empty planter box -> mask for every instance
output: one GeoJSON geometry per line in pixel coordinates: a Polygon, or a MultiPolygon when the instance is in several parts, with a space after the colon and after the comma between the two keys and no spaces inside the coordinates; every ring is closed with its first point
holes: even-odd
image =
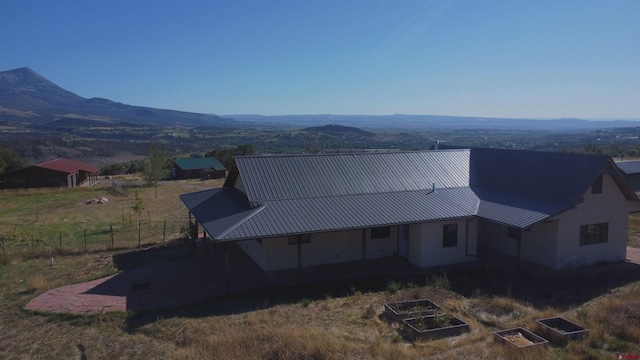
{"type": "Polygon", "coordinates": [[[429,300],[425,299],[420,300],[405,301],[392,303],[384,303],[385,314],[390,320],[400,322],[405,319],[432,315],[441,308],[429,300]]]}
{"type": "Polygon", "coordinates": [[[405,331],[410,338],[417,341],[424,340],[428,340],[461,335],[470,331],[467,323],[451,315],[441,313],[436,315],[405,319],[402,321],[405,325],[405,331]]]}
{"type": "Polygon", "coordinates": [[[561,317],[554,317],[552,318],[540,319],[536,321],[540,326],[541,330],[546,337],[555,344],[566,344],[570,341],[585,339],[588,334],[588,330],[572,322],[561,317]]]}
{"type": "Polygon", "coordinates": [[[534,346],[543,346],[548,344],[547,340],[525,329],[521,328],[514,328],[510,329],[504,330],[494,332],[494,339],[505,344],[509,344],[518,348],[528,348],[534,346]]]}

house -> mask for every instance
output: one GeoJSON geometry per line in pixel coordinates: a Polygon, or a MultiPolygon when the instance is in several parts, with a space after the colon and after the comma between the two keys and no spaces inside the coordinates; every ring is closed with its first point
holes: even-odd
{"type": "Polygon", "coordinates": [[[223,188],[181,195],[181,199],[213,242],[235,242],[265,271],[301,268],[311,266],[397,256],[420,268],[468,262],[477,259],[478,248],[488,248],[553,269],[563,269],[605,262],[624,262],[626,253],[628,214],[640,210],[640,201],[609,156],[492,149],[458,149],[433,151],[281,156],[252,156],[236,158],[237,169],[230,171],[223,188]]]}
{"type": "Polygon", "coordinates": [[[58,187],[63,187],[72,188],[84,186],[91,186],[98,182],[98,178],[97,173],[99,168],[86,163],[69,159],[60,158],[2,174],[0,174],[0,189],[31,188],[58,187]]]}
{"type": "Polygon", "coordinates": [[[188,179],[199,178],[204,180],[209,179],[226,178],[226,169],[220,161],[212,157],[207,158],[199,158],[177,159],[173,160],[173,166],[171,172],[171,177],[174,179],[188,179]]]}
{"type": "Polygon", "coordinates": [[[625,176],[630,186],[636,191],[640,191],[640,160],[629,160],[625,161],[620,161],[615,163],[620,169],[625,176]]]}

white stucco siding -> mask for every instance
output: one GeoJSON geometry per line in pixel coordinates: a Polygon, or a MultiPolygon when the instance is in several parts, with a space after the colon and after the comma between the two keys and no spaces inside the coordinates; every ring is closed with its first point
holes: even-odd
{"type": "Polygon", "coordinates": [[[397,255],[398,245],[397,238],[398,240],[398,226],[390,226],[390,236],[385,238],[371,239],[371,230],[367,228],[366,259],[373,259],[393,256],[397,255]]]}
{"type": "Polygon", "coordinates": [[[253,240],[238,241],[238,246],[244,250],[253,261],[265,271],[266,265],[266,255],[264,243],[264,239],[261,245],[259,241],[251,239],[253,240]]]}
{"type": "Polygon", "coordinates": [[[479,240],[483,246],[486,246],[492,249],[507,255],[513,256],[517,256],[517,240],[507,237],[507,226],[502,225],[484,220],[481,220],[479,226],[479,240]]]}
{"type": "MultiPolygon", "coordinates": [[[[358,229],[324,233],[310,234],[310,242],[302,244],[301,258],[303,267],[362,260],[362,230],[358,229]]],[[[294,269],[298,267],[298,244],[289,244],[288,237],[263,239],[263,244],[265,248],[265,266],[261,267],[266,271],[289,269],[294,269]]],[[[394,235],[393,227],[391,233],[392,237],[388,239],[367,240],[367,258],[375,258],[393,255],[397,247],[396,235],[394,235]]],[[[367,237],[371,232],[367,231],[367,237]]]]}
{"type": "MultiPolygon", "coordinates": [[[[266,256],[264,271],[270,271],[286,269],[293,269],[298,267],[298,249],[297,245],[289,245],[288,241],[288,237],[279,237],[275,238],[270,238],[262,240],[265,247],[265,258],[266,256]]],[[[308,248],[313,242],[312,238],[310,243],[302,244],[303,264],[304,262],[304,255],[308,248]]]]}
{"type": "MultiPolygon", "coordinates": [[[[537,224],[530,229],[521,231],[521,259],[539,264],[549,268],[555,268],[555,262],[557,250],[557,243],[558,221],[548,221],[537,224]]],[[[517,247],[517,240],[509,239],[515,242],[517,247]]]]}
{"type": "Polygon", "coordinates": [[[458,219],[458,220],[424,223],[411,226],[410,232],[409,249],[409,262],[421,268],[425,268],[465,262],[475,260],[476,236],[477,220],[458,219]],[[443,227],[449,224],[457,224],[457,240],[455,246],[443,247],[443,227]]]}
{"type": "Polygon", "coordinates": [[[603,191],[599,194],[591,194],[590,188],[584,196],[584,202],[578,205],[573,209],[560,214],[557,218],[559,222],[558,229],[558,249],[554,268],[558,269],[585,266],[605,261],[610,262],[624,261],[626,254],[628,219],[628,213],[631,206],[609,175],[604,175],[603,180],[603,191]],[[608,242],[585,245],[580,246],[580,226],[600,223],[608,223],[608,242]]]}
{"type": "Polygon", "coordinates": [[[233,187],[240,191],[244,193],[246,193],[246,191],[243,183],[242,176],[239,175],[236,179],[233,185],[233,187]]]}

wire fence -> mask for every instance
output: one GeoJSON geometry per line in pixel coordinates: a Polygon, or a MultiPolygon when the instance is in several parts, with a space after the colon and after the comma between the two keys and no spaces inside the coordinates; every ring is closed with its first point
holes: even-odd
{"type": "Polygon", "coordinates": [[[145,245],[167,242],[172,240],[186,237],[189,232],[189,219],[153,220],[145,220],[140,222],[139,227],[135,219],[124,218],[116,223],[95,225],[85,224],[79,224],[72,226],[65,224],[16,224],[6,228],[0,228],[0,240],[2,244],[1,255],[6,258],[18,255],[24,257],[51,256],[55,254],[94,252],[116,249],[133,248],[145,245]]]}

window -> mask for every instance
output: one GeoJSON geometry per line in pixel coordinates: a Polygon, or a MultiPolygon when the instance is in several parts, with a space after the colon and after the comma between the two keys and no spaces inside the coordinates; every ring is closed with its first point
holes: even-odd
{"type": "Polygon", "coordinates": [[[389,226],[379,227],[371,228],[371,239],[391,238],[390,237],[391,233],[391,229],[389,226]]]}
{"type": "Polygon", "coordinates": [[[514,228],[512,227],[508,227],[507,230],[507,237],[518,240],[520,240],[522,234],[521,229],[514,228]]]}
{"type": "Polygon", "coordinates": [[[601,194],[603,190],[603,176],[601,173],[592,184],[591,191],[592,194],[601,194]]]}
{"type": "Polygon", "coordinates": [[[608,223],[601,223],[597,224],[582,225],[580,228],[580,245],[586,245],[599,243],[603,243],[608,241],[608,223]]]}
{"type": "Polygon", "coordinates": [[[457,246],[458,231],[457,224],[447,224],[443,226],[443,247],[453,247],[457,246]]]}
{"type": "Polygon", "coordinates": [[[291,245],[297,245],[299,241],[301,243],[299,244],[310,243],[310,234],[302,234],[298,235],[293,235],[288,237],[288,244],[291,245]]]}

